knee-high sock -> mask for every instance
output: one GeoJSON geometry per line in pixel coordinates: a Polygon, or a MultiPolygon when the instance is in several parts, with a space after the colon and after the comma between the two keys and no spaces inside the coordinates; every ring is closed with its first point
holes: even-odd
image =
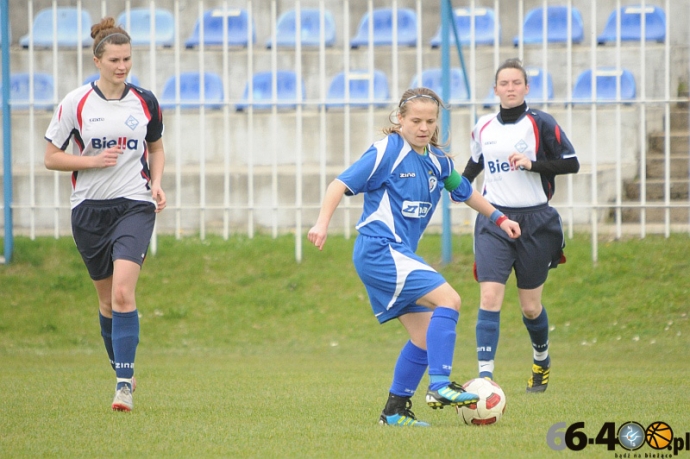
{"type": "Polygon", "coordinates": [[[112,336],[112,343],[114,352],[115,370],[118,379],[131,379],[134,373],[134,364],[137,346],[139,341],[139,325],[138,312],[136,310],[126,313],[120,313],[113,311],[112,336]]]}
{"type": "Polygon", "coordinates": [[[395,366],[392,384],[390,390],[392,394],[403,397],[411,397],[415,392],[428,366],[427,351],[416,346],[409,340],[402,349],[395,366]]]}
{"type": "Polygon", "coordinates": [[[534,319],[529,319],[523,316],[523,321],[529,333],[533,349],[533,359],[535,364],[545,367],[549,366],[550,362],[550,358],[548,352],[549,339],[548,338],[549,328],[547,312],[545,308],[542,308],[542,312],[534,319]]]}
{"type": "Polygon", "coordinates": [[[113,320],[104,316],[99,312],[99,318],[101,333],[111,366],[115,369],[114,353],[113,349],[112,340],[112,326],[113,320]]]}
{"type": "Polygon", "coordinates": [[[476,327],[477,357],[478,357],[479,377],[489,377],[493,379],[494,363],[500,332],[500,311],[491,311],[479,309],[476,327]]]}
{"type": "Polygon", "coordinates": [[[456,337],[456,328],[459,316],[459,312],[449,308],[443,307],[437,307],[433,312],[427,332],[427,353],[429,365],[430,389],[436,390],[448,384],[452,367],[456,337]]]}

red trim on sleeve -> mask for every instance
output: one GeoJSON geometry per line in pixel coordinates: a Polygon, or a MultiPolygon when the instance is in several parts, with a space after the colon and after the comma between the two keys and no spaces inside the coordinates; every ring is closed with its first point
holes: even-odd
{"type": "Polygon", "coordinates": [[[555,133],[556,139],[559,144],[561,143],[561,133],[560,128],[557,124],[555,127],[555,133]]]}
{"type": "Polygon", "coordinates": [[[540,146],[540,140],[539,129],[537,125],[536,121],[532,115],[528,113],[527,116],[530,121],[531,121],[533,128],[533,129],[535,136],[535,155],[538,154],[540,146]]]}
{"type": "Polygon", "coordinates": [[[147,119],[149,122],[152,118],[151,114],[148,106],[145,99],[136,91],[131,91],[135,96],[139,98],[140,102],[141,102],[142,108],[147,119]]]}
{"type": "Polygon", "coordinates": [[[93,88],[92,88],[85,94],[79,102],[77,106],[77,112],[76,114],[78,127],[80,132],[82,131],[82,114],[83,108],[89,95],[90,95],[93,90],[93,88]]]}

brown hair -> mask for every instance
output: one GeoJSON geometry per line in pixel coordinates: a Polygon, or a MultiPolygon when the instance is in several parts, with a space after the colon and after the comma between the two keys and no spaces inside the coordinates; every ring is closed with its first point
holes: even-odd
{"type": "Polygon", "coordinates": [[[114,44],[119,45],[131,43],[131,38],[127,32],[120,26],[116,26],[114,17],[105,17],[99,22],[91,27],[91,37],[94,39],[93,48],[94,57],[101,58],[103,54],[105,44],[114,44]]]}
{"type": "MultiPolygon", "coordinates": [[[[398,108],[389,115],[389,119],[392,125],[382,130],[385,135],[393,133],[400,133],[401,126],[397,121],[397,115],[405,117],[408,110],[408,103],[413,101],[422,100],[435,103],[439,109],[445,106],[439,96],[431,89],[423,87],[407,89],[402,95],[398,105],[398,108]]],[[[439,139],[439,126],[437,125],[435,130],[430,139],[430,144],[438,148],[442,148],[439,139]]]]}
{"type": "Polygon", "coordinates": [[[523,75],[526,86],[528,83],[528,78],[527,73],[522,65],[522,62],[517,58],[510,58],[503,62],[498,68],[495,75],[495,80],[494,85],[495,87],[498,81],[498,76],[501,71],[505,69],[517,69],[521,71],[523,75]]]}

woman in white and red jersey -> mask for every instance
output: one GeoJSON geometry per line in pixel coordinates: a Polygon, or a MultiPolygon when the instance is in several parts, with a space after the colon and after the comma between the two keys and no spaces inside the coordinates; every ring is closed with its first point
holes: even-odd
{"type": "Polygon", "coordinates": [[[579,163],[572,145],[560,127],[551,115],[528,107],[524,99],[529,90],[527,75],[519,59],[508,59],[497,70],[495,80],[495,94],[500,98],[500,112],[480,117],[473,130],[471,141],[471,156],[462,175],[472,182],[483,169],[485,177],[481,195],[509,218],[519,223],[521,228],[521,237],[516,239],[507,238],[486,216],[477,215],[474,240],[475,262],[475,276],[480,285],[480,306],[476,328],[479,376],[494,379],[494,362],[499,336],[500,312],[505,292],[505,285],[511,272],[515,272],[523,321],[529,333],[533,349],[532,375],[528,381],[527,392],[544,392],[548,384],[550,369],[548,346],[549,325],[546,310],[542,304],[542,292],[549,270],[563,261],[564,238],[559,213],[549,205],[555,187],[555,175],[573,173],[579,171],[579,163]]]}
{"type": "Polygon", "coordinates": [[[139,337],[139,322],[135,298],[135,291],[142,264],[147,252],[155,221],[155,214],[166,207],[166,198],[161,186],[165,157],[162,138],[163,129],[162,114],[157,100],[151,92],[131,85],[126,80],[132,66],[131,36],[110,17],[106,17],[92,27],[94,62],[100,73],[99,79],[70,92],[59,105],[46,132],[47,144],[44,161],[47,169],[72,172],[71,216],[73,237],[98,294],[101,332],[117,381],[112,410],[131,411],[133,407],[132,393],[135,387],[134,364],[139,337]],[[65,152],[71,140],[72,154],[65,152]]]}

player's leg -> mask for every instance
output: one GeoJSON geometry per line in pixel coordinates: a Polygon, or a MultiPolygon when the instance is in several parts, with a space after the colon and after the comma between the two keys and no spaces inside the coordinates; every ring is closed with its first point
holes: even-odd
{"type": "Polygon", "coordinates": [[[447,406],[462,406],[477,402],[478,398],[476,394],[466,393],[461,386],[450,380],[454,356],[456,337],[456,330],[461,302],[460,296],[447,282],[416,300],[416,304],[433,309],[426,336],[430,383],[426,398],[427,404],[435,409],[447,406]]]}
{"type": "Polygon", "coordinates": [[[112,276],[105,279],[93,281],[97,294],[99,302],[99,320],[101,333],[111,366],[115,370],[115,361],[112,343],[112,276]]]}
{"type": "Polygon", "coordinates": [[[480,282],[480,303],[475,330],[476,336],[479,377],[494,378],[494,364],[500,333],[500,316],[501,308],[505,293],[505,285],[498,282],[480,282]]]}
{"type": "MultiPolygon", "coordinates": [[[[516,249],[514,241],[509,238],[494,224],[481,214],[476,218],[474,240],[475,264],[475,277],[480,285],[480,302],[475,331],[477,347],[477,355],[479,376],[494,379],[494,365],[500,333],[500,313],[505,293],[505,285],[512,271],[516,256],[516,249]]],[[[506,213],[510,218],[522,224],[520,214],[506,213]]]]}
{"type": "Polygon", "coordinates": [[[113,403],[113,410],[130,411],[133,407],[131,395],[133,388],[134,365],[137,347],[139,342],[139,321],[135,298],[135,291],[141,267],[137,263],[127,260],[118,259],[114,261],[114,272],[112,280],[113,327],[112,338],[115,361],[117,382],[115,399],[113,403]]]}
{"type": "Polygon", "coordinates": [[[431,312],[406,313],[398,318],[405,328],[410,336],[410,340],[404,345],[397,360],[387,402],[380,417],[379,423],[388,425],[424,427],[429,426],[427,422],[419,421],[411,410],[411,398],[414,394],[428,366],[426,346],[426,333],[431,316],[431,312]]]}
{"type": "Polygon", "coordinates": [[[549,342],[549,325],[547,312],[541,302],[543,285],[534,289],[518,289],[519,298],[523,315],[523,321],[529,334],[533,350],[533,360],[532,375],[528,382],[527,388],[527,392],[544,392],[548,386],[550,369],[549,342]]]}

